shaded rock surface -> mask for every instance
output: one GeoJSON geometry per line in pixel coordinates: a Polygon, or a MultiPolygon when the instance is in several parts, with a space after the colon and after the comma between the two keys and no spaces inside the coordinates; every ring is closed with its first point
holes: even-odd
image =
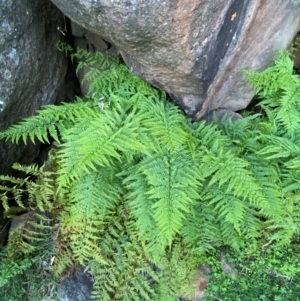
{"type": "Polygon", "coordinates": [[[249,68],[257,70],[262,69],[271,63],[276,49],[287,47],[300,27],[300,0],[251,0],[241,1],[237,0],[219,1],[166,0],[162,1],[152,0],[133,0],[121,1],[101,0],[97,1],[87,0],[52,0],[64,13],[74,21],[91,32],[99,34],[105,39],[119,48],[123,58],[132,71],[152,84],[168,92],[176,103],[182,107],[188,115],[198,119],[214,109],[221,109],[235,111],[245,108],[253,97],[254,92],[239,71],[244,68],[249,68]]]}
{"type": "MultiPolygon", "coordinates": [[[[0,81],[1,85],[0,90],[0,131],[28,116],[33,115],[41,106],[55,102],[59,94],[61,86],[63,82],[67,63],[64,55],[56,50],[55,44],[61,38],[61,34],[56,28],[64,25],[64,16],[50,1],[28,0],[24,0],[20,1],[16,0],[0,0],[0,81]]],[[[26,144],[14,145],[0,141],[0,174],[7,173],[13,163],[17,161],[21,163],[31,163],[38,152],[38,148],[30,143],[26,144]]]]}
{"type": "Polygon", "coordinates": [[[90,301],[92,297],[90,297],[92,290],[93,286],[93,282],[86,272],[85,274],[83,269],[79,269],[73,271],[70,275],[63,280],[58,287],[58,297],[59,301],[90,301]]]}
{"type": "MultiPolygon", "coordinates": [[[[61,33],[57,30],[57,26],[64,26],[64,15],[48,0],[43,1],[35,0],[0,0],[0,131],[4,130],[11,125],[16,123],[25,117],[32,115],[43,105],[54,103],[58,97],[64,78],[67,62],[62,53],[58,52],[55,47],[56,42],[61,38],[61,33]]],[[[32,162],[39,152],[39,145],[33,145],[32,143],[15,145],[0,139],[0,174],[10,173],[12,164],[17,161],[23,164],[28,164],[32,162]]],[[[0,204],[0,247],[5,240],[9,225],[8,220],[2,218],[3,209],[0,204]]]]}

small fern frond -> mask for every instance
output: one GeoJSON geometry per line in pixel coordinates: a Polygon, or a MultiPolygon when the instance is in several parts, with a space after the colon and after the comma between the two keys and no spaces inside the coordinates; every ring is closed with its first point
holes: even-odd
{"type": "MultiPolygon", "coordinates": [[[[120,65],[119,58],[115,58],[108,54],[109,53],[104,53],[98,52],[92,53],[84,49],[80,48],[70,56],[73,60],[76,59],[80,62],[79,63],[76,69],[76,74],[84,66],[86,66],[90,68],[96,68],[101,72],[112,69],[113,68],[120,65]]],[[[88,76],[84,79],[90,81],[96,79],[94,78],[89,78],[88,76]]]]}
{"type": "Polygon", "coordinates": [[[264,97],[272,95],[275,93],[279,92],[282,88],[291,84],[291,79],[293,82],[296,78],[292,77],[293,74],[293,62],[290,57],[289,53],[286,51],[278,51],[277,54],[278,58],[275,61],[275,65],[261,72],[248,71],[246,70],[243,71],[246,76],[248,81],[253,85],[258,95],[264,97]]]}
{"type": "Polygon", "coordinates": [[[292,216],[285,216],[282,220],[278,221],[278,220],[274,221],[270,220],[271,221],[266,222],[267,227],[266,228],[268,234],[268,238],[267,238],[269,242],[276,243],[277,246],[288,246],[290,243],[295,233],[299,234],[299,225],[296,224],[293,219],[292,216]]]}
{"type": "Polygon", "coordinates": [[[63,204],[71,216],[76,220],[93,220],[95,216],[101,220],[107,215],[107,210],[113,209],[123,193],[121,184],[119,180],[116,176],[118,169],[116,168],[111,167],[107,168],[99,168],[98,171],[94,171],[76,180],[70,185],[69,200],[63,204]]]}
{"type": "MultiPolygon", "coordinates": [[[[82,221],[78,221],[78,225],[81,227],[72,228],[70,239],[68,243],[70,248],[72,251],[72,257],[74,260],[82,265],[85,265],[86,261],[93,258],[96,261],[101,263],[106,264],[106,262],[101,253],[101,249],[98,244],[100,239],[99,236],[100,231],[99,230],[99,226],[97,229],[95,223],[87,221],[84,224],[82,221]]],[[[67,235],[66,231],[63,235],[67,235]]]]}
{"type": "Polygon", "coordinates": [[[242,231],[241,225],[245,217],[246,208],[250,205],[246,201],[240,198],[236,197],[230,193],[224,193],[217,187],[212,186],[208,189],[213,191],[208,192],[204,190],[203,193],[203,198],[207,199],[207,200],[211,199],[208,205],[213,206],[215,211],[218,212],[219,217],[225,220],[226,222],[231,223],[240,236],[242,231]]]}
{"type": "Polygon", "coordinates": [[[300,81],[298,78],[298,82],[295,86],[291,84],[283,89],[281,96],[278,100],[278,108],[276,111],[276,119],[280,125],[284,128],[287,133],[292,137],[294,132],[299,128],[300,122],[300,100],[299,102],[300,94],[300,81]]]}
{"type": "Polygon", "coordinates": [[[297,140],[296,144],[293,140],[289,139],[291,138],[282,137],[270,136],[266,136],[267,139],[268,137],[268,142],[267,146],[266,146],[258,152],[258,154],[263,156],[268,160],[272,160],[276,159],[293,157],[298,156],[300,155],[300,147],[297,140]]]}
{"type": "Polygon", "coordinates": [[[238,234],[235,228],[229,222],[224,219],[220,218],[218,221],[221,235],[223,240],[223,244],[231,247],[232,248],[237,251],[238,250],[243,247],[244,240],[243,236],[238,234]]]}
{"type": "Polygon", "coordinates": [[[29,117],[20,122],[16,125],[12,126],[3,132],[0,133],[0,139],[10,140],[15,143],[18,143],[21,138],[26,145],[28,136],[32,142],[35,143],[35,138],[44,143],[50,143],[48,138],[49,134],[55,141],[60,142],[60,135],[64,133],[66,129],[74,125],[75,120],[93,114],[93,108],[94,104],[90,102],[77,101],[76,103],[65,103],[60,106],[51,105],[45,106],[43,110],[38,110],[36,116],[29,117]]]}
{"type": "Polygon", "coordinates": [[[275,65],[261,72],[244,71],[248,80],[255,88],[259,96],[263,98],[263,100],[260,104],[262,108],[266,109],[269,107],[274,111],[275,119],[279,126],[283,128],[287,132],[290,137],[293,137],[295,130],[299,129],[300,119],[299,103],[300,91],[300,81],[299,76],[294,74],[293,67],[293,63],[288,52],[281,52],[279,54],[279,58],[275,61],[275,65]]]}
{"type": "Polygon", "coordinates": [[[6,185],[1,185],[0,188],[1,191],[0,198],[2,201],[7,215],[10,210],[9,200],[14,199],[18,206],[23,209],[28,211],[31,210],[38,209],[42,211],[51,211],[54,206],[53,198],[55,193],[55,189],[54,172],[50,171],[44,170],[44,166],[40,167],[34,164],[27,166],[21,165],[16,162],[13,166],[14,169],[25,173],[26,177],[22,179],[18,179],[13,177],[5,176],[0,176],[0,179],[9,183],[6,185]],[[25,200],[24,195],[28,195],[25,200]]]}
{"type": "Polygon", "coordinates": [[[153,208],[154,200],[148,197],[147,193],[149,186],[147,179],[139,170],[139,165],[128,166],[128,165],[123,167],[127,168],[118,176],[122,176],[123,180],[122,184],[126,187],[127,191],[125,197],[128,203],[128,205],[137,220],[137,225],[140,232],[140,236],[141,238],[145,237],[147,232],[152,228],[155,223],[153,217],[153,208]]]}
{"type": "Polygon", "coordinates": [[[54,229],[52,219],[51,221],[51,216],[45,213],[36,210],[27,213],[19,218],[19,223],[17,227],[13,229],[9,235],[8,244],[7,250],[8,254],[14,258],[25,255],[29,257],[40,249],[42,249],[44,244],[49,238],[51,233],[54,229]]]}
{"type": "Polygon", "coordinates": [[[282,185],[280,177],[280,171],[276,162],[268,161],[263,159],[262,157],[256,156],[253,154],[246,157],[250,163],[249,169],[253,174],[256,179],[261,186],[264,197],[256,208],[260,210],[258,211],[265,217],[279,220],[283,218],[284,208],[283,210],[282,201],[283,196],[282,191],[282,185]]]}
{"type": "Polygon", "coordinates": [[[69,247],[68,246],[68,241],[64,241],[64,243],[65,243],[63,247],[58,244],[56,246],[56,254],[54,260],[53,270],[53,274],[55,278],[59,279],[63,273],[64,272],[69,268],[71,268],[75,263],[73,259],[73,255],[69,247]]]}
{"type": "Polygon", "coordinates": [[[68,200],[61,203],[64,209],[60,216],[61,222],[61,229],[62,235],[67,236],[71,233],[69,240],[69,246],[72,251],[74,260],[78,261],[83,265],[85,261],[92,258],[100,262],[105,262],[101,254],[101,249],[99,248],[100,234],[103,230],[105,218],[110,211],[114,210],[116,205],[120,200],[122,193],[122,188],[115,175],[117,171],[113,168],[109,167],[99,169],[79,178],[70,184],[69,188],[70,190],[68,200]]]}

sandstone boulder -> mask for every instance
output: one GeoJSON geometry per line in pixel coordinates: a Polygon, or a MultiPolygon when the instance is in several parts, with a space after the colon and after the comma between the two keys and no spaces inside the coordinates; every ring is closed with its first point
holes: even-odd
{"type": "Polygon", "coordinates": [[[242,68],[261,69],[270,64],[274,56],[274,51],[279,48],[286,48],[300,28],[300,0],[248,0],[244,1],[236,0],[221,1],[167,0],[162,1],[152,0],[101,0],[97,1],[87,0],[52,0],[66,15],[83,27],[99,35],[119,48],[126,63],[134,73],[154,85],[168,92],[176,103],[182,107],[188,115],[198,119],[213,110],[220,109],[227,111],[236,111],[246,107],[252,98],[254,93],[240,73],[242,68]]]}

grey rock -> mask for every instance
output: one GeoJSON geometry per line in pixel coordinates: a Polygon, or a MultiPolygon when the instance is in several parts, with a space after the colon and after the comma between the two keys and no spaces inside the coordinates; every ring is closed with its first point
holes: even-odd
{"type": "MultiPolygon", "coordinates": [[[[42,1],[36,0],[0,0],[0,132],[26,117],[34,114],[41,106],[55,102],[63,83],[67,62],[63,55],[56,50],[55,44],[62,34],[57,30],[57,26],[64,27],[64,16],[49,0],[42,1]]],[[[11,165],[17,161],[23,164],[30,164],[39,153],[39,144],[34,145],[30,142],[25,145],[21,143],[17,145],[0,140],[0,174],[11,173],[11,165]]],[[[4,209],[0,205],[0,247],[5,240],[8,229],[8,219],[2,219],[4,209]]]]}
{"type": "Polygon", "coordinates": [[[217,109],[215,110],[209,111],[208,113],[203,116],[202,115],[202,120],[206,120],[208,122],[213,122],[218,121],[216,122],[221,122],[224,120],[230,119],[233,122],[238,120],[242,118],[243,117],[239,114],[231,110],[223,109],[217,109]]]}
{"type": "MultiPolygon", "coordinates": [[[[83,82],[83,79],[86,73],[90,70],[88,67],[84,66],[78,71],[77,75],[79,80],[80,85],[80,89],[83,96],[86,96],[88,92],[89,88],[89,84],[87,81],[83,82]]],[[[75,49],[77,50],[82,49],[87,50],[87,48],[90,52],[94,53],[94,48],[86,38],[82,37],[83,38],[74,37],[73,40],[73,44],[75,49]]],[[[77,64],[79,63],[79,59],[76,58],[74,62],[77,64]]]]}
{"type": "MultiPolygon", "coordinates": [[[[62,35],[57,29],[58,26],[64,28],[64,16],[50,1],[28,0],[0,0],[0,121],[0,131],[2,131],[26,117],[34,114],[41,106],[55,102],[64,80],[67,62],[63,54],[57,51],[55,45],[62,35]]],[[[26,164],[31,163],[34,159],[38,152],[38,148],[31,143],[15,145],[0,140],[0,173],[8,173],[12,164],[17,161],[26,164]]]]}
{"type": "Polygon", "coordinates": [[[295,68],[299,70],[300,68],[300,46],[299,48],[300,38],[300,34],[298,33],[293,42],[292,47],[293,46],[296,48],[295,49],[289,49],[292,53],[294,57],[293,58],[295,68]],[[297,44],[298,46],[296,47],[295,46],[297,45],[294,45],[293,44],[297,44]]]}
{"type": "Polygon", "coordinates": [[[152,0],[101,0],[97,1],[87,0],[52,0],[67,16],[88,30],[101,36],[119,49],[126,63],[135,74],[141,77],[155,86],[168,92],[176,103],[185,110],[187,114],[198,120],[210,111],[217,109],[236,111],[245,108],[253,97],[254,92],[241,74],[241,69],[248,68],[259,70],[271,64],[275,50],[279,48],[286,48],[300,28],[300,0],[248,0],[244,1],[236,0],[220,1],[210,0],[202,1],[180,0],[166,0],[162,1],[152,0]]]}
{"type": "Polygon", "coordinates": [[[98,35],[94,33],[88,32],[85,36],[88,41],[95,46],[95,48],[101,52],[105,52],[108,48],[108,46],[106,42],[98,35]]]}
{"type": "Polygon", "coordinates": [[[85,273],[84,274],[83,269],[77,269],[79,270],[74,270],[70,276],[66,278],[59,284],[58,289],[58,297],[59,301],[89,301],[93,286],[93,282],[89,276],[85,273]]]}
{"type": "Polygon", "coordinates": [[[78,24],[72,21],[71,22],[71,32],[73,36],[82,38],[83,37],[84,37],[87,32],[87,30],[86,29],[82,27],[78,24]]]}
{"type": "Polygon", "coordinates": [[[223,272],[230,277],[236,277],[238,276],[237,271],[234,264],[229,262],[226,257],[226,254],[222,253],[221,256],[221,267],[223,272]]]}
{"type": "Polygon", "coordinates": [[[195,276],[195,283],[194,287],[196,288],[193,298],[191,299],[186,298],[181,296],[181,299],[185,301],[198,301],[202,300],[205,296],[205,290],[208,284],[209,278],[209,276],[212,272],[211,267],[209,264],[205,263],[198,267],[198,270],[195,276]]]}

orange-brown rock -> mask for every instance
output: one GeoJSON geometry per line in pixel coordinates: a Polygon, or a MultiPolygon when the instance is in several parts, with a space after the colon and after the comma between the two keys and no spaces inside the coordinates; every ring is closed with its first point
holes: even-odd
{"type": "Polygon", "coordinates": [[[230,0],[226,1],[204,0],[101,0],[97,1],[87,0],[52,0],[67,16],[91,32],[97,33],[105,39],[118,47],[126,63],[134,73],[154,85],[168,92],[174,101],[182,107],[187,114],[198,120],[210,111],[220,109],[232,111],[236,111],[246,107],[255,93],[246,82],[240,71],[244,68],[249,68],[257,70],[265,68],[272,62],[275,50],[279,48],[286,48],[300,28],[300,0],[230,0]]]}

